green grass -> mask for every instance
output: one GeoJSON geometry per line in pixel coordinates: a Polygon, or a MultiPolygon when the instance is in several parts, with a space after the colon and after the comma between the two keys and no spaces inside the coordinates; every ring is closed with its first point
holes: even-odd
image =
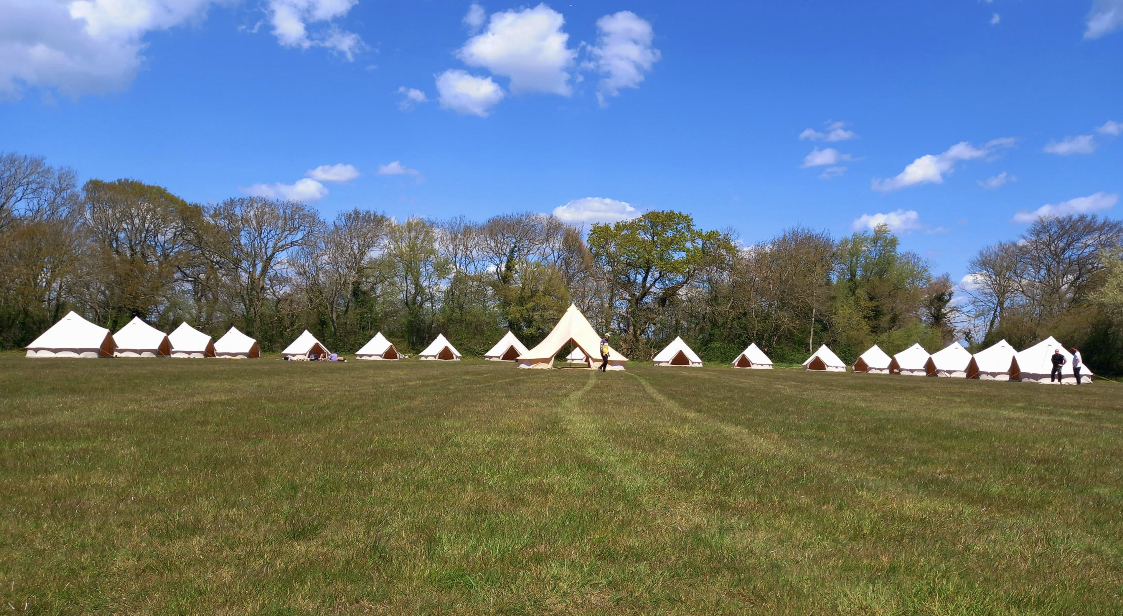
{"type": "Polygon", "coordinates": [[[1081,388],[867,375],[630,366],[628,372],[536,371],[483,362],[354,362],[345,364],[202,360],[33,360],[0,354],[0,612],[68,614],[1082,614],[1123,614],[1123,386],[1105,381],[1081,388]]]}

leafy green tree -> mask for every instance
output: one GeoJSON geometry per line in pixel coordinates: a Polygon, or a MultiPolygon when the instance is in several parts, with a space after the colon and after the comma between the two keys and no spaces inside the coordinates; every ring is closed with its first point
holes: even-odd
{"type": "Polygon", "coordinates": [[[588,245],[595,262],[605,274],[609,290],[608,306],[620,305],[617,327],[625,334],[624,350],[638,349],[641,338],[649,334],[652,324],[671,300],[697,277],[704,268],[714,263],[720,253],[734,251],[732,243],[726,235],[716,231],[703,231],[695,227],[693,219],[689,215],[672,211],[648,212],[637,218],[612,224],[595,224],[589,234],[588,245]]]}

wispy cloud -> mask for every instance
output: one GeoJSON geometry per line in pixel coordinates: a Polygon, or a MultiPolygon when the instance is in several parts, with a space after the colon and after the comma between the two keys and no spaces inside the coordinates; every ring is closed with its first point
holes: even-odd
{"type": "Polygon", "coordinates": [[[986,180],[977,180],[978,185],[986,189],[991,190],[999,188],[1009,182],[1013,182],[1017,180],[1017,176],[1010,175],[1006,172],[1002,172],[999,174],[986,179],[986,180]]]}
{"type": "Polygon", "coordinates": [[[960,142],[941,154],[923,156],[915,160],[894,178],[872,180],[871,186],[875,191],[888,192],[929,183],[942,183],[947,175],[954,171],[956,163],[987,157],[994,154],[1000,149],[1013,146],[1017,139],[1008,137],[993,140],[981,147],[976,147],[967,142],[960,142]]]}
{"type": "Polygon", "coordinates": [[[909,231],[922,228],[918,212],[911,210],[898,209],[894,212],[870,214],[864,214],[853,222],[851,226],[852,230],[857,231],[864,229],[874,230],[881,225],[885,225],[893,232],[909,231]]]}
{"type": "Polygon", "coordinates": [[[847,123],[836,121],[828,121],[824,123],[825,130],[821,132],[810,128],[804,130],[799,137],[802,140],[820,141],[833,142],[846,141],[857,137],[856,133],[850,130],[846,129],[847,123]]]}
{"type": "Polygon", "coordinates": [[[1073,214],[1084,214],[1093,213],[1111,208],[1118,202],[1120,196],[1116,193],[1112,194],[1098,192],[1090,196],[1076,198],[1055,204],[1047,204],[1031,212],[1021,211],[1014,216],[1013,221],[1020,223],[1029,223],[1039,219],[1053,218],[1073,214]]]}
{"type": "Polygon", "coordinates": [[[1060,141],[1051,140],[1044,148],[1044,152],[1059,155],[1088,154],[1093,153],[1097,146],[1093,135],[1080,135],[1075,137],[1069,136],[1060,141]]]}
{"type": "Polygon", "coordinates": [[[638,217],[641,213],[629,204],[625,202],[613,199],[594,197],[588,197],[571,201],[553,210],[553,215],[564,222],[575,223],[611,223],[638,217]]]}

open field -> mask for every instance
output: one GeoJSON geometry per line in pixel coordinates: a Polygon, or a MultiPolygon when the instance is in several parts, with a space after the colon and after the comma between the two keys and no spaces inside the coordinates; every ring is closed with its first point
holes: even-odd
{"type": "Polygon", "coordinates": [[[5,613],[374,614],[1120,614],[1123,605],[1123,385],[1101,381],[1083,388],[847,374],[657,368],[631,364],[627,372],[532,371],[486,362],[352,362],[345,364],[202,360],[35,360],[0,354],[0,607],[5,613]]]}

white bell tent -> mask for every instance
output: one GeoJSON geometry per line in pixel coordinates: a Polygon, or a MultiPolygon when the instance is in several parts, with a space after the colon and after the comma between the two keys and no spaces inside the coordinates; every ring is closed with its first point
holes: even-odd
{"type": "Polygon", "coordinates": [[[890,363],[889,370],[890,374],[896,374],[908,376],[929,376],[926,365],[931,355],[918,343],[894,355],[890,363]]]}
{"type": "MultiPolygon", "coordinates": [[[[1052,358],[1054,351],[1058,351],[1065,359],[1065,363],[1061,369],[1061,384],[1076,384],[1075,375],[1072,364],[1073,355],[1051,336],[1033,346],[1018,353],[1016,357],[1020,372],[1021,381],[1047,384],[1051,383],[1052,358]]],[[[1081,368],[1081,382],[1092,382],[1093,372],[1084,364],[1081,368]]]]}
{"type": "Polygon", "coordinates": [[[512,332],[508,331],[484,356],[486,360],[497,361],[517,361],[517,358],[528,350],[512,332]]]}
{"type": "Polygon", "coordinates": [[[86,320],[74,312],[70,312],[26,347],[26,358],[50,358],[55,357],[82,358],[114,357],[115,341],[108,329],[100,327],[86,320]]]}
{"type": "Polygon", "coordinates": [[[215,357],[220,358],[243,359],[254,358],[260,358],[260,349],[256,340],[246,335],[232,326],[229,331],[214,343],[215,357]]]}
{"type": "Polygon", "coordinates": [[[655,366],[677,366],[702,367],[703,363],[699,356],[679,337],[677,337],[654,357],[653,361],[655,366]]]}
{"type": "Polygon", "coordinates": [[[195,329],[184,321],[178,328],[168,335],[171,346],[171,358],[202,358],[215,357],[215,351],[212,337],[195,329]]]}
{"type": "Polygon", "coordinates": [[[438,334],[437,338],[424,350],[419,355],[420,360],[431,360],[460,361],[461,355],[442,334],[438,334]]]}
{"type": "Polygon", "coordinates": [[[134,317],[131,321],[114,334],[114,341],[117,345],[115,357],[168,357],[171,353],[171,344],[167,335],[146,323],[138,317],[134,317]]]}
{"type": "Polygon", "coordinates": [[[803,362],[802,366],[805,370],[818,371],[845,372],[846,366],[837,355],[824,344],[811,356],[803,362]]]}
{"type": "MultiPolygon", "coordinates": [[[[518,358],[520,368],[548,369],[553,367],[554,358],[567,344],[572,343],[589,358],[586,365],[591,368],[599,364],[600,353],[599,349],[600,338],[576,305],[571,304],[552,331],[541,343],[518,358]]],[[[624,370],[624,363],[629,360],[610,346],[607,370],[624,370]]]]}
{"type": "Polygon", "coordinates": [[[583,364],[588,365],[590,361],[590,357],[585,354],[580,348],[575,346],[573,350],[566,356],[566,362],[572,364],[583,364]]]}
{"type": "Polygon", "coordinates": [[[931,355],[926,365],[929,374],[933,374],[938,377],[965,378],[972,358],[971,354],[957,341],[947,347],[931,355]]]}
{"type": "Polygon", "coordinates": [[[875,344],[864,352],[853,365],[853,371],[857,373],[880,374],[889,374],[892,358],[882,350],[879,346],[875,344]]]}
{"type": "Polygon", "coordinates": [[[986,349],[975,353],[968,365],[966,372],[969,379],[1009,381],[1015,381],[1020,380],[1020,370],[1016,350],[1004,339],[986,349]]]}
{"type": "Polygon", "coordinates": [[[393,344],[379,332],[355,354],[356,359],[367,360],[399,360],[400,356],[393,344]]]}
{"type": "Polygon", "coordinates": [[[751,343],[733,362],[732,367],[736,368],[757,369],[773,369],[773,362],[755,343],[751,343]]]}
{"type": "Polygon", "coordinates": [[[316,339],[308,330],[304,330],[302,334],[282,352],[283,356],[290,360],[308,360],[313,353],[318,356],[327,355],[330,353],[325,346],[316,339]]]}

